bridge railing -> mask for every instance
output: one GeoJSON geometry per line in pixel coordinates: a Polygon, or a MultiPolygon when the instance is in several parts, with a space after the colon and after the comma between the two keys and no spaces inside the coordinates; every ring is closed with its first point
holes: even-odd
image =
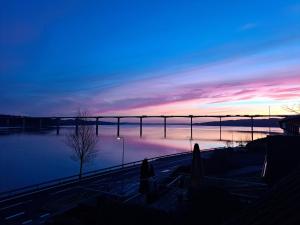
{"type": "MultiPolygon", "coordinates": [[[[18,196],[23,196],[39,192],[56,188],[62,186],[74,183],[78,183],[87,181],[87,180],[96,178],[98,176],[102,176],[108,173],[113,172],[115,173],[119,171],[121,172],[124,170],[141,164],[143,160],[140,160],[118,165],[104,168],[86,172],[82,174],[82,178],[80,180],[78,175],[74,175],[56,179],[44,182],[37,184],[27,186],[3,192],[0,193],[0,202],[6,201],[8,199],[18,196]]],[[[154,157],[152,158],[148,158],[148,161],[153,161],[166,158],[188,154],[192,153],[189,151],[187,152],[183,152],[165,155],[154,157]]],[[[209,149],[203,149],[203,151],[215,150],[221,148],[211,148],[209,149]]]]}

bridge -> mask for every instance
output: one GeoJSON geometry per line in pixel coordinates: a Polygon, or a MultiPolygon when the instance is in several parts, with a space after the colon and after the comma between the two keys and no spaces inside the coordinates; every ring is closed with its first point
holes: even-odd
{"type": "MultiPolygon", "coordinates": [[[[161,118],[163,126],[164,132],[164,138],[168,137],[167,136],[167,118],[185,118],[189,119],[190,133],[190,139],[193,139],[193,119],[198,118],[216,118],[219,122],[219,139],[222,140],[222,120],[225,118],[249,118],[251,121],[251,140],[253,140],[254,126],[254,118],[283,118],[291,115],[269,115],[263,114],[259,115],[257,114],[255,115],[139,115],[117,116],[106,115],[86,116],[68,116],[32,117],[28,117],[22,116],[17,118],[22,120],[21,126],[24,130],[26,127],[26,120],[34,118],[39,120],[39,126],[41,129],[43,125],[43,121],[48,120],[55,121],[56,133],[58,136],[60,133],[61,121],[64,120],[70,119],[74,120],[75,133],[78,133],[78,127],[82,122],[83,118],[85,120],[94,121],[96,135],[99,135],[99,127],[101,123],[100,119],[114,119],[116,122],[117,130],[116,135],[120,136],[121,119],[130,119],[134,118],[139,120],[139,136],[142,137],[143,135],[143,121],[148,118],[161,118]]],[[[0,117],[0,120],[6,120],[6,124],[9,128],[11,121],[15,118],[0,117]]]]}

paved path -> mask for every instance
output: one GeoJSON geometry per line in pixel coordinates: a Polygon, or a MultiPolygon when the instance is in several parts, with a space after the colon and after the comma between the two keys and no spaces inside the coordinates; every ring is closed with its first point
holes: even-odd
{"type": "MultiPolygon", "coordinates": [[[[0,200],[0,225],[17,224],[43,224],[47,219],[56,214],[69,209],[75,206],[80,202],[98,195],[101,193],[108,193],[125,197],[130,197],[138,193],[140,166],[132,166],[121,171],[119,170],[92,177],[91,179],[79,183],[69,184],[46,190],[34,192],[28,195],[15,197],[8,199],[0,200]]],[[[191,161],[191,154],[183,154],[185,155],[174,156],[153,161],[152,163],[154,167],[157,179],[160,180],[169,175],[172,170],[178,166],[190,163],[191,161]]]]}

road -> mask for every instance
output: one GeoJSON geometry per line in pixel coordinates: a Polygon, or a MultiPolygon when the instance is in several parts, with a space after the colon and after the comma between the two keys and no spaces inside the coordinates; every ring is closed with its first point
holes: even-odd
{"type": "MultiPolygon", "coordinates": [[[[78,182],[40,191],[33,192],[28,195],[24,195],[0,200],[0,225],[23,224],[43,224],[46,220],[55,215],[71,208],[83,201],[96,196],[102,193],[107,193],[121,196],[128,199],[138,193],[140,166],[133,166],[131,167],[125,168],[121,171],[113,171],[101,175],[95,176],[90,179],[83,182],[78,182]]],[[[191,154],[185,154],[156,160],[151,162],[155,170],[156,177],[159,181],[169,175],[177,166],[187,164],[191,162],[191,154]]]]}

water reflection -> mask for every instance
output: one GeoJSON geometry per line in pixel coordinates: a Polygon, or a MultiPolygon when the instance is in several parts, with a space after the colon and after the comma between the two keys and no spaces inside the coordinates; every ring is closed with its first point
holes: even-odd
{"type": "MultiPolygon", "coordinates": [[[[47,133],[19,133],[0,136],[0,192],[14,188],[20,187],[66,176],[77,174],[79,165],[70,158],[72,151],[64,143],[64,135],[68,132],[74,132],[74,128],[64,128],[58,137],[55,130],[47,133]]],[[[142,159],[146,157],[152,157],[186,151],[191,151],[192,146],[195,142],[199,143],[201,149],[226,146],[226,141],[232,141],[236,144],[240,141],[246,141],[251,139],[250,128],[242,127],[222,127],[222,141],[219,140],[219,127],[193,126],[193,140],[190,140],[190,128],[187,126],[171,125],[167,127],[167,139],[163,139],[163,126],[143,126],[143,137],[139,138],[139,126],[121,126],[120,134],[125,138],[125,163],[142,159]]],[[[121,163],[122,151],[122,143],[116,140],[116,126],[103,126],[99,128],[99,140],[97,146],[97,156],[92,162],[85,164],[84,171],[89,171],[119,164],[121,163]]],[[[255,128],[254,138],[261,138],[267,135],[270,128],[255,128]]],[[[272,132],[282,132],[277,128],[272,128],[272,132]]]]}

